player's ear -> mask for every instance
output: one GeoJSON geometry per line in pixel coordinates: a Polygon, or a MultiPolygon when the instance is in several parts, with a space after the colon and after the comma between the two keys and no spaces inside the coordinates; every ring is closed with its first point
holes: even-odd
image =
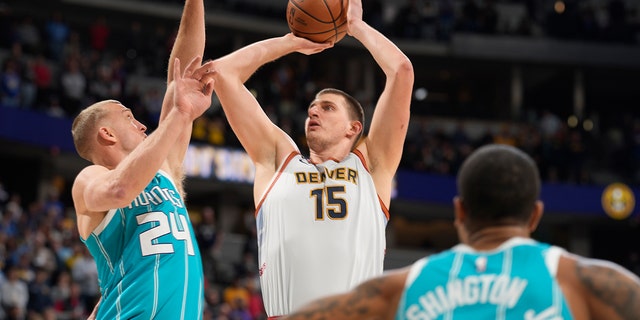
{"type": "Polygon", "coordinates": [[[107,127],[101,127],[98,131],[98,142],[102,145],[112,145],[116,143],[117,139],[114,135],[111,129],[107,127]]]}
{"type": "Polygon", "coordinates": [[[360,134],[361,131],[362,133],[363,127],[363,126],[361,122],[359,121],[351,121],[350,123],[350,127],[349,132],[350,136],[356,136],[360,134]]]}
{"type": "Polygon", "coordinates": [[[466,213],[462,200],[459,196],[455,196],[453,200],[454,212],[454,226],[459,227],[463,226],[466,218],[466,213]]]}
{"type": "Polygon", "coordinates": [[[534,208],[528,223],[528,228],[531,233],[535,231],[542,217],[544,209],[544,205],[542,201],[538,200],[534,203],[534,208]]]}
{"type": "Polygon", "coordinates": [[[467,213],[463,201],[459,196],[455,196],[453,200],[454,212],[454,226],[457,232],[460,242],[464,243],[468,243],[468,235],[467,231],[465,227],[467,213]]]}

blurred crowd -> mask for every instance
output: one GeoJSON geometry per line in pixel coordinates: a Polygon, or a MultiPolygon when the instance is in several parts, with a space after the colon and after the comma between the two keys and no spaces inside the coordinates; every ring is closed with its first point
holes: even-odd
{"type": "MultiPolygon", "coordinates": [[[[369,0],[364,2],[364,19],[377,29],[392,37],[424,41],[450,41],[452,36],[458,33],[473,33],[491,35],[514,35],[528,37],[549,37],[563,39],[617,43],[636,44],[640,43],[640,8],[638,2],[621,0],[593,0],[589,1],[571,0],[409,0],[401,1],[379,0],[369,0]]],[[[234,0],[209,1],[208,6],[250,15],[282,19],[285,14],[277,2],[269,1],[234,0]]],[[[167,3],[180,3],[180,0],[161,0],[167,3]]]]}
{"type": "MultiPolygon", "coordinates": [[[[162,24],[152,25],[134,20],[125,29],[115,28],[104,17],[93,20],[89,27],[70,24],[62,12],[53,11],[46,20],[15,14],[5,5],[0,7],[0,108],[18,108],[46,113],[54,117],[72,118],[84,106],[105,98],[117,99],[132,109],[137,118],[152,130],[157,124],[163,96],[162,85],[143,85],[151,78],[162,84],[175,30],[162,24]]],[[[39,200],[23,204],[20,194],[4,189],[0,180],[0,319],[85,319],[99,297],[96,266],[78,236],[73,211],[60,198],[64,182],[54,180],[40,192],[39,200]]],[[[545,181],[581,184],[597,183],[599,170],[633,184],[640,183],[640,121],[630,118],[598,134],[568,125],[567,121],[548,111],[543,111],[520,123],[503,122],[487,124],[482,134],[470,134],[469,122],[461,120],[448,127],[439,126],[438,120],[415,116],[410,126],[401,165],[403,169],[453,176],[462,160],[477,147],[489,142],[505,143],[519,147],[536,158],[545,181]]],[[[381,30],[397,37],[447,42],[455,32],[540,36],[637,44],[638,8],[620,0],[603,1],[601,6],[573,0],[564,1],[561,8],[549,5],[550,1],[497,1],[411,0],[389,13],[388,3],[365,1],[366,20],[381,30]],[[517,19],[508,20],[506,14],[514,12],[517,19]]],[[[239,261],[230,268],[221,264],[219,258],[223,236],[217,226],[214,208],[197,208],[194,222],[207,275],[207,319],[265,319],[256,274],[255,222],[249,214],[235,231],[246,236],[239,261]]],[[[316,89],[326,86],[323,79],[310,79],[316,68],[337,69],[333,65],[309,66],[304,57],[294,56],[266,66],[260,71],[268,76],[251,79],[249,85],[260,98],[270,118],[304,147],[303,121],[307,105],[316,89]]],[[[220,109],[214,107],[194,124],[193,141],[221,146],[240,147],[220,109]]],[[[210,6],[220,6],[246,14],[283,16],[267,7],[231,0],[211,2],[210,6]]],[[[371,112],[372,101],[363,100],[366,111],[371,112]]],[[[357,90],[330,80],[331,85],[357,90]]]]}
{"type": "MultiPolygon", "coordinates": [[[[0,102],[3,107],[31,109],[57,117],[73,117],[83,107],[95,101],[110,98],[116,99],[131,108],[136,116],[152,130],[157,124],[163,96],[164,74],[175,31],[163,23],[152,25],[135,20],[125,27],[115,28],[103,17],[96,18],[88,25],[71,25],[60,11],[53,11],[47,19],[35,19],[30,16],[12,14],[11,10],[0,10],[3,17],[0,32],[0,102]]],[[[606,183],[609,177],[636,185],[640,180],[638,164],[640,159],[640,121],[628,116],[614,128],[603,128],[598,134],[567,125],[565,120],[548,111],[536,112],[524,122],[486,126],[483,136],[470,136],[462,121],[452,130],[443,130],[431,125],[428,119],[419,116],[412,118],[402,168],[452,175],[463,158],[477,146],[490,141],[512,144],[525,150],[537,159],[546,181],[578,183],[606,183]]],[[[361,88],[352,87],[337,76],[341,67],[338,62],[329,61],[321,66],[312,65],[302,56],[290,56],[259,70],[263,76],[250,79],[248,84],[261,99],[269,117],[301,144],[305,144],[303,126],[306,106],[317,89],[326,86],[335,86],[356,94],[370,113],[372,107],[371,102],[357,94],[361,88]],[[324,73],[324,79],[311,76],[324,73]]],[[[195,123],[193,140],[221,146],[240,147],[219,108],[214,107],[195,123]]],[[[486,21],[479,12],[487,12],[486,8],[469,9],[470,6],[481,6],[517,4],[525,8],[533,8],[544,3],[529,1],[457,1],[456,29],[480,31],[485,29],[479,21],[486,21]],[[477,17],[476,23],[466,22],[469,16],[477,17]]],[[[620,9],[629,18],[637,8],[626,8],[616,0],[599,7],[612,17],[606,21],[627,21],[631,26],[631,19],[613,19],[620,9]]],[[[445,1],[409,1],[408,5],[421,5],[420,10],[406,10],[415,13],[424,11],[426,6],[437,3],[443,8],[445,1]]],[[[241,10],[242,0],[226,3],[229,8],[241,10]]],[[[565,1],[566,8],[579,5],[575,2],[565,1]]],[[[399,17],[407,24],[412,19],[399,17]]]]}
{"type": "MultiPolygon", "coordinates": [[[[54,179],[42,187],[39,199],[25,204],[20,194],[6,189],[0,181],[0,319],[61,320],[85,320],[94,308],[100,296],[96,264],[79,237],[72,208],[59,198],[64,186],[64,179],[54,179]]],[[[206,279],[205,290],[206,298],[205,319],[216,319],[251,320],[266,319],[257,276],[257,249],[255,237],[255,222],[248,218],[230,231],[246,237],[241,253],[242,258],[225,268],[219,257],[224,234],[219,230],[213,208],[206,207],[193,210],[194,226],[203,260],[206,279]]]]}
{"type": "Polygon", "coordinates": [[[490,35],[512,35],[528,37],[549,37],[553,38],[616,43],[637,44],[640,40],[638,36],[640,21],[637,3],[621,0],[602,1],[554,0],[461,0],[410,0],[400,8],[389,23],[383,25],[394,35],[406,38],[426,40],[447,41],[456,33],[476,33],[490,35]]]}

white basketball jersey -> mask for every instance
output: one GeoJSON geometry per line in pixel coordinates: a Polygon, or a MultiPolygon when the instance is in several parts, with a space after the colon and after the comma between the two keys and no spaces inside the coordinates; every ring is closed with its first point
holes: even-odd
{"type": "Polygon", "coordinates": [[[380,275],[383,271],[383,261],[386,247],[385,230],[388,219],[388,211],[378,197],[372,178],[360,153],[350,153],[342,162],[330,161],[315,165],[296,152],[290,155],[275,176],[257,208],[257,224],[261,289],[267,314],[272,317],[285,315],[316,298],[349,290],[369,278],[380,275]]]}

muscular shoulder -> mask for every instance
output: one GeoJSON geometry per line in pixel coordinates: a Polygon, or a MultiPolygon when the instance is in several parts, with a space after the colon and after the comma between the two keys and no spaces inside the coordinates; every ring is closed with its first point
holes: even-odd
{"type": "Polygon", "coordinates": [[[109,171],[107,168],[97,165],[92,165],[85,168],[76,176],[72,188],[72,196],[77,222],[78,232],[83,239],[86,239],[100,221],[105,214],[102,212],[93,212],[88,209],[85,197],[86,192],[91,192],[90,185],[95,179],[109,171]]]}
{"type": "Polygon", "coordinates": [[[99,176],[109,171],[110,170],[105,167],[97,165],[90,165],[79,172],[74,181],[72,187],[72,197],[75,202],[84,200],[84,194],[90,183],[99,176]]]}
{"type": "Polygon", "coordinates": [[[561,258],[558,273],[558,280],[574,314],[575,319],[585,318],[598,319],[638,319],[640,315],[640,281],[638,277],[619,265],[609,261],[588,258],[566,253],[561,258]]]}

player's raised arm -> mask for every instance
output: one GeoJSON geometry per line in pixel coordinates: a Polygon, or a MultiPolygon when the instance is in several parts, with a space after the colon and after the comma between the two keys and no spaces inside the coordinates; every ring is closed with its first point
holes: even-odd
{"type": "Polygon", "coordinates": [[[387,206],[390,202],[391,180],[397,169],[401,158],[404,140],[406,136],[410,114],[410,106],[414,80],[414,74],[412,64],[406,55],[392,42],[379,32],[367,24],[362,19],[362,5],[361,0],[350,0],[348,12],[348,33],[359,41],[366,47],[385,74],[386,78],[384,89],[377,102],[369,131],[364,143],[358,147],[367,157],[378,192],[387,206]]]}
{"type": "MultiPolygon", "coordinates": [[[[205,15],[204,0],[185,0],[184,6],[174,45],[173,45],[168,63],[167,84],[172,82],[174,75],[174,62],[176,58],[183,62],[182,70],[178,70],[181,74],[188,63],[198,56],[203,57],[206,40],[205,27],[205,15]]],[[[192,126],[190,124],[181,134],[175,145],[174,152],[171,153],[167,159],[169,164],[171,173],[177,184],[182,180],[182,165],[191,135],[192,126]]],[[[160,118],[160,123],[164,120],[172,106],[172,97],[168,97],[163,102],[160,118]]],[[[182,186],[178,184],[178,187],[182,193],[182,186]]]]}
{"type": "Polygon", "coordinates": [[[258,68],[287,54],[297,52],[308,54],[319,52],[331,46],[331,44],[319,44],[289,34],[264,40],[243,47],[230,54],[215,60],[215,90],[224,110],[230,125],[254,163],[274,170],[281,154],[286,155],[297,148],[286,134],[271,122],[256,99],[243,84],[258,68]]]}
{"type": "Polygon", "coordinates": [[[168,63],[167,84],[173,80],[173,74],[174,62],[176,58],[183,62],[181,73],[186,67],[186,62],[190,61],[197,56],[203,56],[206,42],[205,21],[205,15],[204,0],[185,0],[184,6],[180,22],[174,43],[170,55],[168,63]]]}

